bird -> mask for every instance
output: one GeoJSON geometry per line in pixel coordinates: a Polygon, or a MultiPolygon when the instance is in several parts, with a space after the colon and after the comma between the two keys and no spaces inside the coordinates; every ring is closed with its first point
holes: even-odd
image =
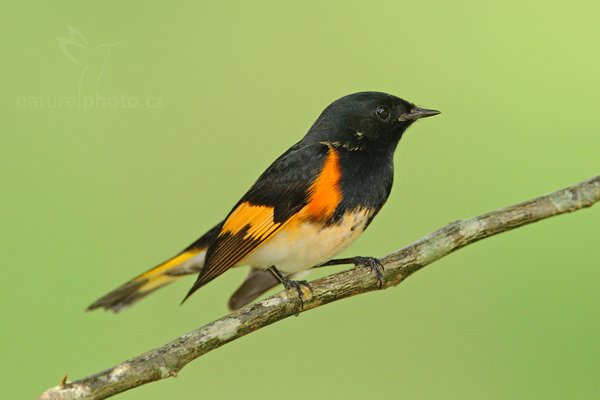
{"type": "Polygon", "coordinates": [[[381,288],[383,266],[377,258],[360,256],[343,259],[333,259],[362,234],[387,201],[391,191],[394,173],[394,153],[403,134],[416,120],[441,114],[436,110],[423,108],[393,95],[381,92],[368,91],[350,94],[336,100],[325,108],[303,138],[278,157],[259,177],[223,220],[175,256],[136,277],[92,303],[87,310],[102,308],[116,313],[130,306],[153,292],[185,275],[197,274],[196,280],[182,302],[198,290],[233,267],[250,266],[249,274],[228,301],[228,309],[236,310],[251,302],[268,290],[280,284],[287,290],[295,290],[303,306],[303,286],[310,288],[310,284],[302,279],[314,268],[325,265],[352,264],[356,267],[368,267],[375,273],[381,288]]]}

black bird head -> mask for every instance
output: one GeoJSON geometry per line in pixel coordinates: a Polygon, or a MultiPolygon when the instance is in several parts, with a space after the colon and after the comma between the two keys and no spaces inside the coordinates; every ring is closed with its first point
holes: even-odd
{"type": "Polygon", "coordinates": [[[387,93],[375,92],[360,92],[345,96],[335,101],[324,110],[307,134],[305,139],[311,142],[315,141],[332,142],[348,148],[358,150],[394,149],[406,129],[417,119],[437,115],[440,111],[421,108],[407,101],[387,93]]]}

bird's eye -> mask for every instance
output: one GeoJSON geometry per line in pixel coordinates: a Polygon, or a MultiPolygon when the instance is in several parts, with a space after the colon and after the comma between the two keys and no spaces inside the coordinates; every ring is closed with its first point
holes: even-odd
{"type": "Polygon", "coordinates": [[[383,121],[387,121],[389,119],[390,115],[390,110],[388,106],[384,105],[379,105],[376,109],[375,113],[378,118],[383,121]]]}

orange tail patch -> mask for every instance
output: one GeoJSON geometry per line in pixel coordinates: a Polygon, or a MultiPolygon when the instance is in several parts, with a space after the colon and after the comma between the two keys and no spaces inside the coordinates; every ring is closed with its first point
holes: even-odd
{"type": "Polygon", "coordinates": [[[141,274],[102,297],[89,306],[88,310],[103,308],[114,312],[118,312],[138,301],[147,295],[187,274],[197,273],[205,261],[193,258],[206,252],[206,248],[192,248],[141,274]]]}

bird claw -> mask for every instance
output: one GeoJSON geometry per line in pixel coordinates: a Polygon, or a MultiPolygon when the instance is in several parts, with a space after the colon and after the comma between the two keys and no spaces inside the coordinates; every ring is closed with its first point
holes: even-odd
{"type": "Polygon", "coordinates": [[[285,280],[282,282],[286,290],[288,290],[292,288],[295,288],[298,294],[298,295],[300,302],[300,308],[304,308],[304,297],[302,289],[302,286],[305,286],[308,290],[312,292],[312,288],[308,282],[309,281],[303,280],[298,281],[292,280],[285,280]]]}
{"type": "Polygon", "coordinates": [[[312,288],[309,283],[305,280],[300,280],[298,281],[289,279],[280,272],[275,266],[271,266],[268,270],[272,273],[275,278],[281,282],[286,290],[293,288],[297,289],[296,290],[300,301],[300,306],[295,315],[298,316],[299,314],[299,310],[304,307],[304,297],[302,289],[302,285],[303,286],[307,287],[312,294],[312,288]]]}
{"type": "Polygon", "coordinates": [[[353,262],[356,268],[361,267],[369,267],[370,271],[376,274],[378,281],[379,290],[383,287],[383,273],[385,270],[384,266],[378,258],[372,257],[366,257],[358,256],[353,258],[353,262]]]}

